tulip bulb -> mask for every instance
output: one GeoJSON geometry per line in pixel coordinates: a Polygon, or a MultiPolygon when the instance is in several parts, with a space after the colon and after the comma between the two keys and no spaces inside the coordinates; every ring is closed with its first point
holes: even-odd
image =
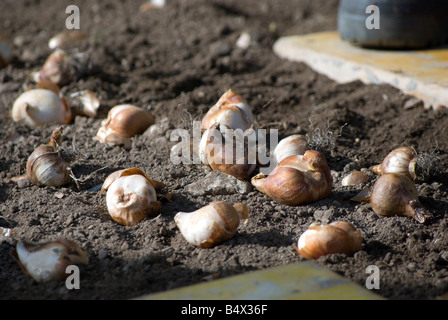
{"type": "Polygon", "coordinates": [[[66,184],[71,181],[71,177],[70,164],[62,155],[59,148],[62,138],[62,126],[53,131],[49,144],[45,145],[41,145],[35,149],[28,159],[26,168],[27,170],[26,177],[31,183],[40,185],[51,186],[61,186],[66,184]]]}
{"type": "Polygon", "coordinates": [[[389,173],[404,174],[410,177],[414,182],[417,178],[416,173],[417,155],[416,151],[412,148],[408,147],[400,147],[390,152],[384,159],[381,164],[377,165],[371,167],[371,171],[379,175],[389,173]]]}
{"type": "Polygon", "coordinates": [[[255,125],[252,112],[249,106],[245,103],[240,95],[229,89],[221,96],[216,104],[212,106],[203,118],[201,124],[201,131],[203,132],[216,124],[219,124],[225,128],[246,130],[255,127],[255,125]]]}
{"type": "Polygon", "coordinates": [[[369,178],[368,175],[360,171],[355,170],[343,178],[341,182],[342,186],[354,186],[362,184],[368,181],[369,178]]]}
{"type": "Polygon", "coordinates": [[[83,52],[70,55],[61,49],[57,49],[50,54],[40,70],[37,72],[33,73],[32,77],[35,82],[51,82],[59,86],[64,86],[81,78],[93,70],[94,66],[91,60],[90,52],[83,52]]]}
{"type": "Polygon", "coordinates": [[[274,160],[278,163],[288,156],[293,155],[302,155],[305,153],[307,145],[307,140],[306,136],[300,134],[296,134],[287,137],[281,140],[275,148],[273,153],[274,155],[274,160]]]}
{"type": "Polygon", "coordinates": [[[322,256],[336,253],[345,254],[350,254],[360,250],[361,248],[363,239],[360,231],[355,228],[352,224],[342,221],[337,221],[332,223],[324,225],[316,224],[312,224],[300,237],[297,244],[296,251],[302,256],[309,260],[315,260],[322,256]]]}
{"type": "Polygon", "coordinates": [[[68,56],[63,50],[59,49],[50,54],[50,55],[45,62],[40,71],[34,74],[34,80],[37,82],[48,81],[56,84],[60,86],[70,83],[75,77],[75,68],[68,56]]]}
{"type": "Polygon", "coordinates": [[[401,174],[387,173],[380,175],[372,188],[370,195],[370,203],[374,212],[380,216],[405,216],[414,219],[420,223],[424,223],[430,216],[419,200],[418,197],[418,193],[414,183],[407,175],[401,174]]]}
{"type": "Polygon", "coordinates": [[[46,125],[59,124],[68,124],[72,119],[72,114],[67,100],[56,92],[52,90],[41,88],[35,88],[27,91],[21,94],[15,101],[12,107],[11,114],[12,119],[16,122],[23,123],[33,128],[46,125]]]}
{"type": "Polygon", "coordinates": [[[66,268],[71,265],[86,264],[89,262],[88,255],[73,241],[65,239],[59,239],[59,240],[42,243],[37,244],[19,241],[11,254],[18,263],[27,276],[39,282],[46,282],[60,280],[64,280],[71,274],[66,272],[66,268]]]}
{"type": "Polygon", "coordinates": [[[0,33],[0,69],[7,66],[11,61],[12,59],[12,50],[8,40],[3,36],[0,33]]]}
{"type": "Polygon", "coordinates": [[[233,237],[235,234],[239,225],[243,219],[246,223],[249,216],[249,209],[244,203],[238,203],[231,205],[222,201],[213,201],[210,204],[192,212],[178,212],[174,219],[183,236],[190,244],[204,248],[208,248],[213,247],[233,237]]]}
{"type": "Polygon", "coordinates": [[[315,202],[328,196],[332,190],[333,182],[330,170],[325,159],[322,154],[314,150],[307,150],[304,155],[293,155],[283,159],[267,177],[262,172],[251,179],[252,185],[257,189],[271,198],[280,203],[292,206],[315,202]]]}
{"type": "Polygon", "coordinates": [[[141,134],[151,125],[155,123],[155,117],[151,112],[133,105],[124,104],[115,106],[110,110],[106,119],[101,122],[101,126],[94,138],[102,143],[105,143],[111,145],[124,145],[125,148],[130,149],[132,143],[131,138],[137,134],[141,134]]]}
{"type": "Polygon", "coordinates": [[[202,162],[209,165],[213,170],[217,170],[233,176],[239,179],[245,180],[249,178],[250,174],[256,169],[256,157],[250,158],[248,141],[243,136],[238,137],[234,130],[228,130],[222,134],[218,128],[219,124],[216,124],[211,128],[205,131],[201,140],[199,151],[199,155],[202,162]]]}
{"type": "Polygon", "coordinates": [[[71,98],[74,98],[79,101],[79,104],[74,111],[76,115],[81,115],[90,117],[94,118],[97,114],[97,112],[100,106],[100,101],[94,92],[89,90],[85,90],[77,92],[71,94],[71,98]]]}
{"type": "Polygon", "coordinates": [[[140,5],[139,10],[141,12],[145,12],[163,8],[165,5],[166,0],[149,0],[140,5]]]}
{"type": "Polygon", "coordinates": [[[78,43],[86,39],[87,39],[87,34],[77,30],[72,30],[68,31],[64,31],[59,33],[54,36],[49,40],[48,45],[50,49],[57,49],[66,48],[78,43]]]}
{"type": "Polygon", "coordinates": [[[128,226],[136,225],[146,218],[154,215],[159,209],[161,205],[157,198],[157,191],[165,186],[164,185],[147,177],[142,171],[136,168],[131,168],[117,171],[108,176],[104,182],[101,193],[107,192],[106,197],[107,208],[109,213],[113,220],[123,225],[128,226]]]}

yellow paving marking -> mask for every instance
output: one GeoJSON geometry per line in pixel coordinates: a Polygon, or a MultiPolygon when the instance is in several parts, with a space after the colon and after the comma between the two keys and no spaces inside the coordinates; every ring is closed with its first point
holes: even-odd
{"type": "Polygon", "coordinates": [[[303,62],[307,64],[316,71],[325,75],[335,81],[342,83],[358,80],[368,84],[374,84],[387,83],[399,89],[406,94],[412,95],[423,101],[426,108],[435,108],[448,107],[448,47],[425,50],[380,50],[361,48],[342,40],[336,31],[324,32],[304,35],[288,36],[278,39],[273,48],[274,52],[280,57],[294,61],[303,62]]]}
{"type": "Polygon", "coordinates": [[[385,299],[375,293],[374,289],[369,290],[311,261],[305,261],[263,270],[255,271],[180,288],[159,293],[142,296],[136,299],[153,300],[289,300],[293,299],[310,300],[382,300],[385,299]]]}

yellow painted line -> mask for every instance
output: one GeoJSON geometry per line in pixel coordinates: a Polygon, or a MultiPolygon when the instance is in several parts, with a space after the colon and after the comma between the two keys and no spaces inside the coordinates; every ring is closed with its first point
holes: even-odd
{"type": "Polygon", "coordinates": [[[309,34],[283,37],[277,40],[273,48],[274,52],[279,56],[293,61],[304,62],[316,71],[323,74],[340,83],[345,83],[357,80],[370,84],[379,84],[384,83],[392,85],[407,94],[415,96],[424,102],[426,108],[432,108],[448,107],[448,48],[444,47],[427,50],[381,50],[361,48],[342,40],[336,31],[309,34]]]}
{"type": "Polygon", "coordinates": [[[381,300],[385,299],[373,292],[311,261],[304,261],[297,263],[251,272],[171,290],[159,293],[146,295],[136,298],[146,300],[290,300],[294,299],[307,300],[381,300]]]}

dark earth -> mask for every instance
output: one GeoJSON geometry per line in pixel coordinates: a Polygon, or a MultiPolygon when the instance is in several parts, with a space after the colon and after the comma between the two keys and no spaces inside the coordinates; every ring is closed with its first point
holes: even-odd
{"type": "Polygon", "coordinates": [[[294,248],[299,236],[314,222],[349,221],[361,231],[363,238],[362,249],[354,254],[336,254],[320,257],[316,263],[365,287],[368,265],[377,265],[380,271],[380,289],[371,289],[383,298],[416,300],[441,299],[448,291],[448,189],[448,139],[448,109],[426,109],[412,98],[387,85],[366,85],[360,82],[339,84],[315,72],[305,64],[283,60],[274,54],[272,48],[278,37],[337,29],[337,1],[285,0],[168,0],[164,7],[151,10],[140,10],[144,1],[50,1],[2,0],[0,6],[1,32],[10,39],[15,57],[0,73],[0,227],[13,229],[13,237],[0,236],[0,298],[7,300],[36,299],[128,299],[221,278],[303,261],[294,248]],[[195,194],[187,186],[204,178],[212,169],[200,164],[172,164],[169,149],[178,141],[170,141],[171,131],[177,128],[191,130],[193,120],[199,120],[224,92],[230,88],[242,96],[251,107],[259,128],[279,130],[280,138],[299,133],[318,139],[334,177],[333,190],[327,198],[308,205],[293,207],[276,203],[254,188],[243,194],[234,191],[195,194]],[[63,128],[63,147],[77,155],[71,169],[78,180],[59,188],[11,183],[10,178],[24,174],[27,158],[38,145],[46,143],[57,125],[35,128],[13,122],[9,115],[14,100],[33,84],[29,75],[40,68],[52,50],[48,46],[49,38],[65,30],[66,6],[76,4],[80,10],[80,30],[89,37],[71,50],[89,52],[92,66],[76,80],[60,87],[64,96],[87,88],[98,94],[101,104],[97,117],[78,116],[63,128]],[[369,204],[349,201],[364,188],[371,186],[377,177],[367,169],[378,163],[391,151],[400,146],[414,147],[424,161],[424,170],[416,184],[420,201],[433,217],[423,224],[407,217],[378,217],[369,204]],[[165,192],[173,197],[163,199],[158,215],[133,226],[122,226],[108,217],[104,195],[97,188],[111,172],[129,167],[138,167],[149,176],[166,184],[165,192]],[[42,242],[62,237],[75,241],[89,256],[89,264],[80,266],[80,290],[68,290],[63,282],[38,283],[26,276],[10,253],[19,240],[42,242]],[[233,238],[213,248],[199,249],[186,242],[173,220],[176,212],[196,210],[214,200],[224,200],[230,203],[243,202],[250,207],[249,223],[241,225],[233,238]],[[131,150],[102,144],[93,138],[110,108],[124,102],[151,110],[156,118],[156,126],[133,138],[131,150]],[[341,179],[353,170],[366,171],[371,179],[365,184],[352,187],[342,186],[341,179]],[[243,32],[249,34],[251,40],[247,48],[236,47],[237,41],[243,32]]]}

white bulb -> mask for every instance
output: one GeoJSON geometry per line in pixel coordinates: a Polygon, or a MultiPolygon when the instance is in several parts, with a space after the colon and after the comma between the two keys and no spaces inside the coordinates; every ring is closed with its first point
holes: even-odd
{"type": "Polygon", "coordinates": [[[180,212],[175,216],[175,220],[182,234],[187,241],[192,244],[198,246],[204,241],[207,241],[212,235],[212,231],[215,224],[223,225],[224,223],[222,219],[213,207],[206,207],[193,212],[180,212]]]}
{"type": "Polygon", "coordinates": [[[306,150],[306,146],[307,142],[306,137],[302,135],[291,135],[281,140],[275,148],[274,151],[274,155],[276,163],[280,163],[280,161],[291,155],[303,155],[306,150]]]}
{"type": "Polygon", "coordinates": [[[233,205],[233,206],[222,201],[213,201],[212,203],[197,210],[192,212],[178,212],[174,218],[176,224],[184,237],[190,244],[204,248],[209,248],[214,246],[233,237],[236,232],[241,220],[247,221],[249,214],[248,208],[245,204],[239,203],[233,205]]]}
{"type": "Polygon", "coordinates": [[[50,90],[42,89],[32,89],[21,94],[14,102],[11,113],[12,119],[16,122],[21,122],[31,127],[35,127],[43,125],[54,124],[63,124],[69,119],[68,106],[65,105],[57,94],[50,90]]]}

